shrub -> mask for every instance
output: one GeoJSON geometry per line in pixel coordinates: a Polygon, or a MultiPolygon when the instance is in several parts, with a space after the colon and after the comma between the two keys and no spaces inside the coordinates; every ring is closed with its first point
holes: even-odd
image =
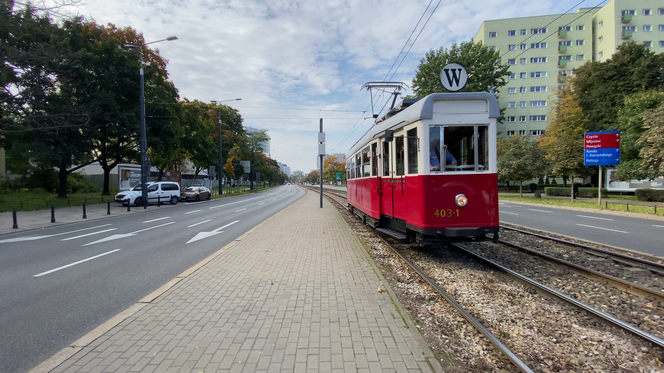
{"type": "Polygon", "coordinates": [[[83,175],[76,173],[70,173],[67,178],[67,183],[68,193],[74,194],[78,192],[84,193],[95,192],[96,188],[89,179],[83,175]]]}
{"type": "Polygon", "coordinates": [[[652,189],[637,189],[635,192],[638,201],[647,201],[664,202],[664,190],[652,189]]]}
{"type": "Polygon", "coordinates": [[[570,192],[571,188],[557,187],[546,187],[544,188],[546,196],[571,196],[570,192]]]}
{"type": "Polygon", "coordinates": [[[543,185],[545,182],[544,183],[544,178],[540,176],[537,184],[539,185],[543,185]]]}
{"type": "Polygon", "coordinates": [[[551,178],[551,183],[552,185],[556,185],[558,184],[555,178],[553,178],[552,180],[551,178]]]}
{"type": "MultiPolygon", "coordinates": [[[[558,187],[548,187],[544,189],[547,196],[565,196],[570,197],[572,188],[558,187]]],[[[598,192],[597,188],[583,188],[581,186],[578,190],[578,197],[589,198],[598,198],[598,192]]],[[[602,191],[602,196],[608,195],[608,191],[603,188],[602,191]]]]}

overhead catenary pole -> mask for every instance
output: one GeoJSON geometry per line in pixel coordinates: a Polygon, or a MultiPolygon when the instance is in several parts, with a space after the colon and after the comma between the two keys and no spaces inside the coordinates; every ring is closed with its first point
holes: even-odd
{"type": "Polygon", "coordinates": [[[323,206],[323,157],[325,152],[324,149],[324,139],[323,124],[323,120],[321,117],[320,120],[319,144],[320,169],[320,208],[324,207],[323,206]]]}

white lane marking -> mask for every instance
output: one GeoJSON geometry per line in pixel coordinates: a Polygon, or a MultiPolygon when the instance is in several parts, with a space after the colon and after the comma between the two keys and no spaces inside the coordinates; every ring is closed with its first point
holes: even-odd
{"type": "Polygon", "coordinates": [[[652,225],[655,227],[664,228],[664,226],[656,225],[652,225]]]}
{"type": "Polygon", "coordinates": [[[187,212],[184,214],[189,214],[199,212],[203,211],[201,210],[195,210],[193,211],[187,212]]]}
{"type": "Polygon", "coordinates": [[[143,223],[149,223],[162,220],[171,218],[169,217],[161,217],[163,218],[159,218],[146,221],[142,222],[143,223]]]}
{"type": "Polygon", "coordinates": [[[213,236],[220,233],[224,233],[221,230],[238,222],[239,222],[239,220],[230,223],[224,226],[214,230],[210,232],[200,232],[186,243],[186,244],[200,240],[213,236]]]}
{"type": "Polygon", "coordinates": [[[239,222],[239,220],[235,220],[237,221],[234,221],[226,225],[214,230],[213,232],[216,232],[228,227],[235,224],[239,222]]]}
{"type": "Polygon", "coordinates": [[[236,213],[239,212],[246,210],[248,208],[245,208],[235,211],[236,213]]]}
{"type": "Polygon", "coordinates": [[[235,204],[242,203],[252,200],[264,198],[263,196],[259,196],[261,197],[252,198],[240,201],[229,203],[224,205],[220,205],[211,207],[208,208],[210,209],[214,209],[223,207],[235,204]]]}
{"type": "Polygon", "coordinates": [[[498,213],[502,214],[506,214],[519,215],[518,213],[510,212],[502,211],[498,213]]]}
{"type": "Polygon", "coordinates": [[[52,273],[60,270],[80,264],[100,257],[116,252],[122,250],[120,249],[117,249],[104,253],[85,259],[66,265],[41,273],[32,276],[35,277],[40,277],[44,275],[52,273]]]}
{"type": "Polygon", "coordinates": [[[592,226],[580,224],[575,224],[578,226],[580,226],[585,227],[598,229],[603,230],[611,231],[621,233],[629,233],[629,232],[617,230],[606,228],[592,226]]]}
{"type": "Polygon", "coordinates": [[[152,227],[147,228],[133,232],[124,234],[118,234],[107,237],[99,240],[82,245],[82,246],[86,246],[95,244],[114,240],[129,237],[134,236],[138,233],[158,228],[176,223],[174,222],[171,222],[152,227]]]}
{"type": "Polygon", "coordinates": [[[61,239],[61,241],[66,241],[80,238],[89,236],[103,233],[115,230],[117,230],[117,228],[110,228],[112,229],[107,229],[102,231],[85,234],[73,237],[70,237],[65,239],[61,239]]]}
{"type": "Polygon", "coordinates": [[[259,202],[259,206],[265,204],[265,202],[261,202],[260,204],[259,202]]]}
{"type": "Polygon", "coordinates": [[[207,222],[211,221],[211,219],[207,219],[209,220],[202,221],[188,226],[188,228],[190,228],[198,225],[203,224],[207,222]]]}
{"type": "Polygon", "coordinates": [[[542,210],[535,209],[531,209],[529,208],[528,210],[539,212],[550,213],[552,213],[552,211],[542,210]]]}
{"type": "Polygon", "coordinates": [[[103,224],[103,225],[92,227],[75,230],[56,234],[40,236],[32,236],[22,237],[0,240],[0,243],[8,243],[15,242],[30,241],[37,240],[45,238],[58,236],[63,235],[94,229],[112,225],[113,224],[103,224]]]}
{"type": "Polygon", "coordinates": [[[580,215],[576,215],[576,216],[584,218],[595,219],[599,220],[614,221],[614,219],[606,218],[595,217],[589,216],[580,215]]]}

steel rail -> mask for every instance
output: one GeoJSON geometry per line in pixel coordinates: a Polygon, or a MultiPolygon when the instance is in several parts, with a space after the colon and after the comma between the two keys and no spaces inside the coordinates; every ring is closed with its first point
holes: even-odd
{"type": "Polygon", "coordinates": [[[469,322],[482,334],[491,341],[491,343],[507,356],[512,363],[522,372],[534,372],[511,351],[475,318],[469,313],[447,293],[432,279],[429,277],[400,252],[389,243],[380,235],[376,234],[378,238],[380,238],[385,245],[392,249],[392,251],[398,255],[414,270],[451,304],[462,314],[465,319],[469,322]]]}
{"type": "Polygon", "coordinates": [[[518,273],[490,260],[472,252],[456,244],[450,245],[461,250],[477,259],[503,271],[535,287],[572,304],[600,318],[631,332],[636,335],[657,345],[664,348],[664,340],[650,334],[630,324],[624,322],[612,316],[607,314],[576,300],[518,273]]]}

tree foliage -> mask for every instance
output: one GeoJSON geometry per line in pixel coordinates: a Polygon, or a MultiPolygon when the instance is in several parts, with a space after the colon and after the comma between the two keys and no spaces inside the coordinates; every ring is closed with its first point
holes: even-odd
{"type": "Polygon", "coordinates": [[[502,181],[510,181],[519,182],[521,186],[523,182],[547,173],[548,169],[548,165],[545,159],[545,152],[539,145],[537,140],[532,135],[526,136],[514,136],[498,140],[497,148],[498,164],[498,178],[502,181]]]}
{"type": "Polygon", "coordinates": [[[640,155],[643,160],[641,166],[641,170],[645,172],[647,177],[652,180],[653,178],[664,176],[664,102],[654,109],[645,111],[642,116],[644,122],[643,127],[645,130],[638,141],[642,147],[640,155]]]}
{"type": "Polygon", "coordinates": [[[413,89],[417,97],[423,97],[433,93],[448,92],[440,81],[440,75],[443,67],[450,63],[456,63],[464,66],[468,74],[468,83],[461,91],[474,92],[487,92],[494,89],[497,94],[507,82],[507,77],[511,74],[508,66],[501,61],[499,50],[493,50],[479,42],[469,42],[463,42],[458,46],[455,42],[450,49],[441,48],[437,50],[430,50],[421,60],[413,80],[413,89]]]}
{"type": "Polygon", "coordinates": [[[346,166],[344,162],[338,162],[336,156],[330,156],[324,160],[323,165],[323,180],[327,182],[336,182],[336,173],[342,173],[342,181],[346,179],[346,175],[345,168],[346,166]]]}
{"type": "Polygon", "coordinates": [[[587,131],[618,130],[617,114],[624,104],[626,96],[639,92],[649,90],[664,90],[664,53],[656,54],[641,44],[632,43],[618,47],[618,51],[608,60],[601,62],[589,62],[575,70],[575,79],[573,85],[580,106],[589,120],[586,126],[587,131]]]}

